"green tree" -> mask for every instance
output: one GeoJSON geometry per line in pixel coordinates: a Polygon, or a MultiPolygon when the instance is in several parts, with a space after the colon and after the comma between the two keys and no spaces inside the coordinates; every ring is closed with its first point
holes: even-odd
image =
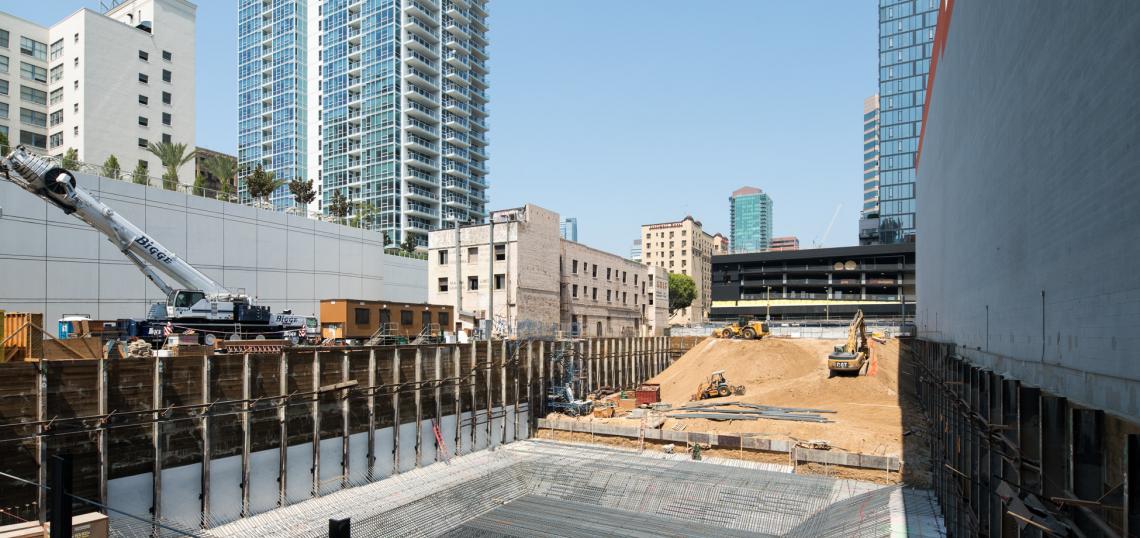
{"type": "Polygon", "coordinates": [[[358,201],[351,204],[353,214],[349,221],[349,226],[363,229],[370,226],[373,217],[377,212],[375,205],[367,201],[358,201]]]}
{"type": "Polygon", "coordinates": [[[306,208],[308,204],[315,200],[316,196],[316,192],[313,188],[313,180],[307,180],[295,179],[289,182],[289,189],[298,207],[302,209],[306,208]]]}
{"type": "Polygon", "coordinates": [[[669,273],[669,312],[671,316],[676,311],[690,306],[695,298],[696,294],[696,288],[693,279],[688,275],[683,274],[669,273]]]}
{"type": "Polygon", "coordinates": [[[286,183],[284,180],[277,179],[275,173],[265,171],[261,164],[258,164],[253,172],[246,179],[246,183],[249,194],[253,199],[259,199],[267,201],[268,198],[273,192],[286,183]]]}
{"type": "Polygon", "coordinates": [[[414,236],[409,233],[405,233],[405,237],[400,249],[408,253],[415,253],[418,245],[414,236]]]}
{"type": "Polygon", "coordinates": [[[77,149],[73,148],[68,148],[62,158],[61,163],[61,167],[68,170],[73,170],[77,168],[79,164],[79,159],[77,149]]]}
{"type": "Polygon", "coordinates": [[[328,213],[332,216],[337,217],[337,222],[343,222],[344,217],[348,215],[350,208],[350,203],[338,189],[332,193],[331,199],[327,207],[328,213]]]}
{"type": "Polygon", "coordinates": [[[136,166],[132,174],[132,182],[136,184],[145,185],[149,184],[148,168],[145,165],[144,161],[140,161],[136,166]]]}
{"type": "Polygon", "coordinates": [[[205,175],[201,172],[197,172],[193,186],[193,194],[197,196],[206,196],[206,179],[205,175]]]}
{"type": "Polygon", "coordinates": [[[102,166],[102,175],[109,178],[118,179],[120,178],[122,173],[120,165],[116,157],[112,153],[105,161],[102,166]]]}
{"type": "Polygon", "coordinates": [[[208,173],[218,180],[220,184],[220,193],[219,198],[229,201],[232,197],[233,193],[233,187],[237,171],[237,165],[236,160],[226,157],[218,155],[212,155],[204,160],[203,166],[208,173]]]}
{"type": "Polygon", "coordinates": [[[10,146],[8,137],[5,133],[0,133],[0,156],[7,156],[11,149],[10,146]]]}
{"type": "Polygon", "coordinates": [[[178,170],[181,166],[194,159],[195,155],[193,151],[187,153],[187,146],[183,143],[176,143],[162,142],[162,143],[149,143],[147,150],[159,158],[163,166],[166,170],[162,177],[163,181],[163,187],[168,190],[176,190],[179,183],[178,170]]]}

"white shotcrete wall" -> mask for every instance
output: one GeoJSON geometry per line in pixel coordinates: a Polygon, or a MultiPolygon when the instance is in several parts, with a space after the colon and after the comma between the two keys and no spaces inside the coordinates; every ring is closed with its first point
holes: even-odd
{"type": "MultiPolygon", "coordinates": [[[[88,175],[79,175],[79,184],[199,269],[229,288],[241,288],[275,310],[292,309],[296,314],[317,315],[321,298],[341,297],[409,302],[426,302],[427,262],[384,254],[380,233],[88,175]]],[[[86,314],[98,319],[145,316],[149,304],[165,298],[101,233],[6,181],[0,181],[0,310],[44,313],[48,330],[54,330],[56,321],[62,314],[86,314]]]]}

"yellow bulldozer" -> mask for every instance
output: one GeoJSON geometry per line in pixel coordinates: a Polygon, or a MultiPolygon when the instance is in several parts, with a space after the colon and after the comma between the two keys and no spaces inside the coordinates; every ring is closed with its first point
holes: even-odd
{"type": "Polygon", "coordinates": [[[869,350],[864,317],[862,311],[858,310],[848,328],[847,342],[841,346],[835,346],[834,350],[828,357],[829,378],[837,373],[853,373],[857,375],[861,372],[869,357],[869,350]]]}
{"type": "Polygon", "coordinates": [[[769,335],[769,328],[766,322],[742,318],[737,321],[726,326],[712,331],[712,337],[717,338],[763,339],[762,338],[769,335]]]}
{"type": "Polygon", "coordinates": [[[700,384],[696,392],[691,398],[691,400],[702,400],[712,398],[729,396],[730,394],[743,395],[745,390],[743,385],[735,386],[729,384],[724,375],[724,370],[719,370],[711,373],[707,380],[700,384]]]}

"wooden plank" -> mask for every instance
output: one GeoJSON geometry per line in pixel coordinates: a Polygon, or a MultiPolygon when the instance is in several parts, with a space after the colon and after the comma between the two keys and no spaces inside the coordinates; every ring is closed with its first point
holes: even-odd
{"type": "Polygon", "coordinates": [[[152,417],[153,422],[151,426],[152,444],[154,454],[152,492],[152,518],[155,525],[154,529],[156,536],[158,533],[158,524],[162,516],[162,500],[161,496],[162,484],[162,467],[163,447],[161,427],[162,410],[164,406],[162,386],[162,374],[164,362],[163,357],[155,356],[154,361],[152,394],[153,392],[152,405],[153,412],[152,417]]]}

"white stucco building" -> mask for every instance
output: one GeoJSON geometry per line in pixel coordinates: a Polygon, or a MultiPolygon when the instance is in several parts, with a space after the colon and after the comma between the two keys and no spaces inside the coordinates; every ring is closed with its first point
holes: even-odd
{"type": "MultiPolygon", "coordinates": [[[[23,144],[38,152],[58,156],[74,147],[81,162],[100,166],[112,154],[116,156],[124,173],[130,173],[139,162],[145,162],[151,177],[162,176],[161,162],[145,148],[151,142],[185,143],[191,152],[195,144],[195,5],[185,0],[125,0],[116,2],[105,14],[83,8],[48,28],[0,11],[0,132],[6,133],[12,145],[23,144]]],[[[194,179],[194,164],[192,160],[178,170],[180,183],[191,184],[194,179]]]]}

